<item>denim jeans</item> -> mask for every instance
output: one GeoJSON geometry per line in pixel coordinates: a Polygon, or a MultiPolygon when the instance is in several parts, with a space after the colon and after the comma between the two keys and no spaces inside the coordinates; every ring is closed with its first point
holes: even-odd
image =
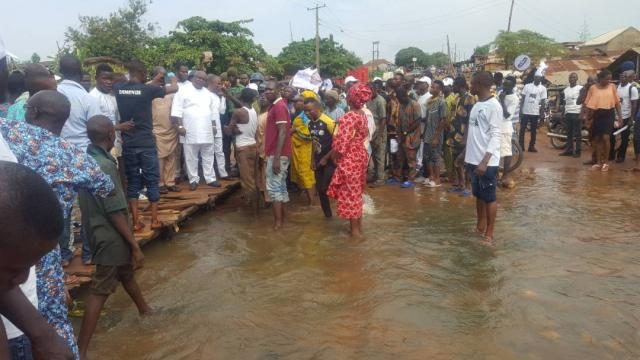
{"type": "Polygon", "coordinates": [[[30,341],[27,336],[23,335],[22,336],[15,338],[8,341],[10,358],[12,360],[33,360],[31,345],[30,341]]]}
{"type": "Polygon", "coordinates": [[[123,155],[127,180],[127,199],[138,199],[142,188],[146,186],[147,190],[147,197],[150,202],[156,202],[160,199],[159,186],[159,162],[156,148],[133,148],[123,147],[123,155]]]}

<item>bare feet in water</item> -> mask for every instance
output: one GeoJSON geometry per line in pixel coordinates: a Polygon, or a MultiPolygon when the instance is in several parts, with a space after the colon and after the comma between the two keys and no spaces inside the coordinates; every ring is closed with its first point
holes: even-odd
{"type": "Polygon", "coordinates": [[[157,220],[151,224],[151,229],[154,230],[162,228],[163,224],[159,221],[157,220]]]}

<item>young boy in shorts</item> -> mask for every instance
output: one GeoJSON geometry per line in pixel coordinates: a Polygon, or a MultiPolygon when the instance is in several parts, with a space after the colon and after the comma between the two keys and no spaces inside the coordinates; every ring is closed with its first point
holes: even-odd
{"type": "Polygon", "coordinates": [[[497,210],[496,195],[497,175],[500,158],[500,148],[502,135],[501,126],[503,119],[503,110],[499,102],[491,93],[491,88],[493,84],[493,78],[490,73],[482,71],[474,74],[471,83],[471,93],[478,96],[478,101],[474,106],[470,115],[465,160],[471,177],[473,194],[476,198],[477,223],[476,231],[484,236],[483,243],[493,247],[493,236],[497,210]]]}
{"type": "Polygon", "coordinates": [[[105,116],[99,115],[88,120],[87,133],[91,143],[87,149],[88,154],[96,160],[103,172],[111,177],[115,185],[115,191],[105,199],[98,198],[85,191],[81,191],[79,201],[83,215],[83,226],[92,245],[93,261],[97,266],[93,276],[78,342],[81,359],[86,357],[89,343],[95,329],[101,311],[107,299],[121,283],[137,307],[140,314],[145,315],[153,311],[146,302],[134,277],[134,271],[142,266],[144,256],[134,237],[129,219],[128,206],[121,184],[118,180],[119,175],[115,159],[109,154],[115,139],[115,130],[112,122],[105,116]]]}

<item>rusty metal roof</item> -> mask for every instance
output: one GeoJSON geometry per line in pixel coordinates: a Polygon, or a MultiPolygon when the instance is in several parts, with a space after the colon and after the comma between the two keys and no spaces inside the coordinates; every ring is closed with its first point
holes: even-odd
{"type": "Polygon", "coordinates": [[[581,83],[586,81],[588,76],[596,74],[599,70],[608,67],[618,56],[585,56],[571,59],[559,60],[551,60],[547,62],[548,67],[545,76],[551,83],[558,85],[567,84],[569,75],[573,72],[577,73],[581,83]]]}

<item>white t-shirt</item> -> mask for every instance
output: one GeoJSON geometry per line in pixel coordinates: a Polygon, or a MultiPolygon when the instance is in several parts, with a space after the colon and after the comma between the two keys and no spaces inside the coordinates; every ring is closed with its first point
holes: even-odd
{"type": "MultiPolygon", "coordinates": [[[[107,94],[103,93],[96,88],[94,88],[88,93],[98,101],[100,110],[104,116],[108,117],[112,122],[116,126],[120,121],[120,117],[115,96],[111,94],[107,94]]],[[[121,149],[122,145],[121,135],[118,130],[116,133],[116,139],[114,145],[116,148],[121,149]]]]}
{"type": "Polygon", "coordinates": [[[617,91],[620,99],[621,107],[621,115],[622,119],[627,119],[631,117],[632,106],[631,102],[639,99],[638,89],[636,88],[629,83],[626,86],[618,85],[617,91]]]}
{"type": "Polygon", "coordinates": [[[493,97],[485,101],[479,101],[472,108],[469,120],[467,145],[466,148],[465,162],[474,165],[479,165],[486,153],[491,153],[492,155],[487,166],[498,166],[500,161],[501,129],[501,124],[503,121],[503,114],[502,107],[496,98],[493,97]]]}
{"type": "MultiPolygon", "coordinates": [[[[36,283],[35,267],[30,267],[29,276],[26,282],[20,285],[20,289],[33,305],[37,309],[38,301],[36,283]]],[[[0,161],[17,162],[17,160],[4,139],[0,134],[0,161]]],[[[2,317],[2,321],[6,330],[7,335],[7,339],[13,339],[24,334],[10,322],[6,318],[2,317]]]]}
{"type": "Polygon", "coordinates": [[[214,100],[213,107],[218,109],[216,113],[215,109],[213,115],[215,123],[216,129],[216,133],[213,137],[221,139],[223,135],[221,123],[221,115],[226,114],[226,100],[223,96],[219,96],[212,92],[212,95],[214,100]]]}
{"type": "Polygon", "coordinates": [[[522,95],[524,99],[523,110],[523,115],[540,115],[540,106],[542,102],[547,99],[547,89],[541,84],[536,86],[533,82],[529,84],[525,85],[522,91],[522,95]]]}
{"type": "Polygon", "coordinates": [[[506,110],[511,116],[505,118],[503,113],[502,132],[506,134],[513,134],[513,123],[515,118],[516,120],[518,116],[517,109],[518,111],[519,98],[517,94],[513,93],[512,94],[506,95],[504,99],[504,102],[506,110]]]}
{"type": "Polygon", "coordinates": [[[565,114],[580,114],[581,110],[581,105],[578,105],[577,102],[578,99],[583,86],[577,85],[573,87],[568,87],[563,90],[564,95],[565,107],[565,114]]]}
{"type": "Polygon", "coordinates": [[[215,121],[215,115],[219,115],[216,107],[214,110],[214,98],[206,88],[196,89],[192,84],[188,84],[181,87],[174,97],[170,116],[182,118],[182,123],[186,131],[185,140],[185,144],[213,144],[214,140],[212,121],[215,121]]]}

